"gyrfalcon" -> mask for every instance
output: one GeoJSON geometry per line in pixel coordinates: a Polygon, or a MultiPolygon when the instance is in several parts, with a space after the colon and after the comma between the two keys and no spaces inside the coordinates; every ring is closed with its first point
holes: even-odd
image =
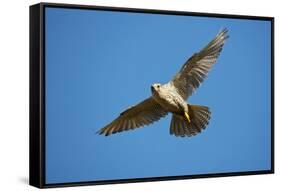
{"type": "Polygon", "coordinates": [[[192,105],[187,102],[186,101],[199,86],[207,75],[209,71],[216,61],[221,52],[225,42],[228,37],[227,33],[227,29],[223,29],[218,33],[214,39],[210,42],[199,52],[194,54],[187,60],[178,73],[174,76],[170,82],[162,85],[158,83],[151,85],[152,96],[148,98],[136,105],[131,107],[124,111],[114,120],[103,128],[98,131],[99,134],[103,134],[107,136],[116,133],[141,127],[152,123],[167,115],[170,111],[172,114],[172,119],[170,125],[170,134],[183,137],[188,136],[188,137],[193,136],[201,132],[209,123],[211,113],[209,107],[197,105],[192,105]]]}

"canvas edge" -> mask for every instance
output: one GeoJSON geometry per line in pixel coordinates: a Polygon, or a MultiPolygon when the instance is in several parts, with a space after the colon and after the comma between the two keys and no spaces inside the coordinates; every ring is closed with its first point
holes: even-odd
{"type": "Polygon", "coordinates": [[[275,68],[275,38],[275,19],[273,16],[270,20],[271,24],[271,170],[273,174],[275,171],[275,131],[275,68]]]}
{"type": "Polygon", "coordinates": [[[43,115],[42,111],[43,101],[43,88],[42,84],[43,74],[42,62],[43,60],[42,56],[43,50],[42,44],[43,39],[42,30],[43,24],[42,13],[42,9],[43,5],[40,3],[29,7],[29,66],[30,64],[29,71],[29,184],[39,188],[43,188],[44,182],[43,158],[44,152],[43,147],[44,133],[42,132],[44,129],[42,125],[43,123],[43,115]]]}
{"type": "Polygon", "coordinates": [[[274,19],[274,17],[266,16],[246,15],[232,14],[226,14],[203,12],[180,11],[170,10],[150,9],[140,8],[116,7],[110,6],[106,6],[86,5],[77,4],[57,3],[53,3],[45,2],[43,3],[39,3],[43,6],[50,7],[64,8],[79,9],[87,9],[91,10],[93,9],[98,10],[111,11],[124,12],[145,13],[163,14],[166,15],[178,15],[189,16],[210,17],[227,18],[231,18],[255,20],[270,20],[274,19]]]}

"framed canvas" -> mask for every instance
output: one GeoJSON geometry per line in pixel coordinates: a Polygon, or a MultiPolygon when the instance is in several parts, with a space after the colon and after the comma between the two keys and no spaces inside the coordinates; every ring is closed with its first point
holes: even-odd
{"type": "Polygon", "coordinates": [[[268,17],[216,14],[108,7],[44,3],[30,6],[30,185],[42,188],[67,186],[138,182],[226,176],[268,174],[274,172],[274,18],[268,17]]]}

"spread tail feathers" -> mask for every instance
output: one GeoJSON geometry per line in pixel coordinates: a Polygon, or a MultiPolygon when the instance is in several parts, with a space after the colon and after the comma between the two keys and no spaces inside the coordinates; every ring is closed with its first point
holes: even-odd
{"type": "Polygon", "coordinates": [[[190,121],[188,121],[186,117],[184,115],[182,116],[178,116],[180,115],[173,114],[170,126],[170,134],[174,134],[175,136],[179,136],[183,137],[188,136],[188,137],[193,136],[199,133],[204,129],[205,129],[208,124],[210,119],[211,113],[208,107],[204,106],[194,105],[189,105],[188,103],[188,114],[190,117],[190,121]]]}

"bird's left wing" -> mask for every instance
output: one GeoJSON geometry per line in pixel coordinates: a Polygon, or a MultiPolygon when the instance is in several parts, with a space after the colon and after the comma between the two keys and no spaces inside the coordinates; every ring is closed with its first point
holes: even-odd
{"type": "Polygon", "coordinates": [[[137,105],[129,108],[120,114],[120,116],[103,128],[98,131],[99,134],[103,134],[107,136],[108,135],[128,130],[133,129],[147,125],[159,120],[162,117],[166,116],[168,112],[152,98],[150,97],[137,105]]]}
{"type": "Polygon", "coordinates": [[[228,37],[227,33],[227,29],[223,29],[222,31],[218,33],[216,37],[208,44],[198,53],[193,54],[193,56],[189,58],[180,70],[168,84],[175,87],[179,94],[186,100],[202,82],[207,75],[210,69],[214,64],[219,56],[225,42],[228,37]]]}

